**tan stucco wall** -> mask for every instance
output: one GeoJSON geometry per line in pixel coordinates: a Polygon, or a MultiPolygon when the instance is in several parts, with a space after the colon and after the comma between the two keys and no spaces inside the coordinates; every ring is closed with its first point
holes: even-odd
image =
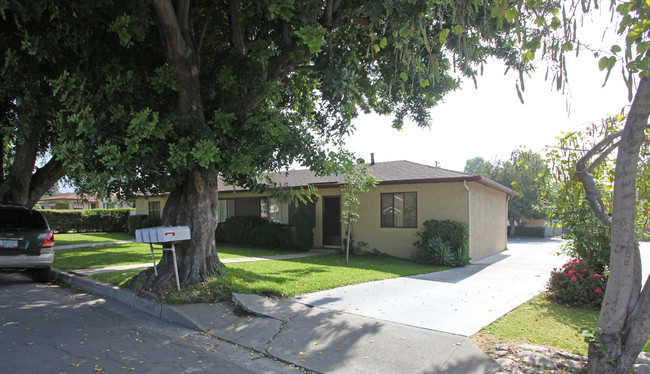
{"type": "Polygon", "coordinates": [[[470,257],[474,261],[506,249],[507,243],[507,205],[506,194],[485,186],[478,183],[473,182],[467,184],[471,192],[470,233],[470,257]]]}
{"type": "Polygon", "coordinates": [[[378,186],[363,197],[360,206],[360,219],[353,227],[354,240],[368,243],[367,249],[371,250],[376,249],[381,252],[397,257],[409,259],[415,250],[413,244],[417,239],[416,233],[422,230],[422,225],[424,221],[433,219],[458,221],[467,224],[467,194],[462,183],[436,183],[432,184],[409,184],[387,185],[378,186]],[[417,228],[380,228],[380,193],[396,193],[399,192],[417,192],[417,228]]]}
{"type": "Polygon", "coordinates": [[[160,207],[162,215],[168,196],[164,195],[165,196],[150,196],[146,198],[142,197],[137,197],[135,200],[135,210],[137,215],[148,215],[148,203],[157,201],[161,202],[160,207]]]}

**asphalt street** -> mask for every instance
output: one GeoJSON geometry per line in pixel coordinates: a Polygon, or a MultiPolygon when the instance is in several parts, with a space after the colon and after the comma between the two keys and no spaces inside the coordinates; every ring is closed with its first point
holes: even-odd
{"type": "Polygon", "coordinates": [[[156,373],[295,373],[297,369],[214,337],[157,319],[132,309],[116,301],[108,300],[77,290],[51,283],[42,284],[34,283],[25,274],[0,274],[0,350],[3,358],[0,362],[0,373],[123,373],[127,372],[156,373]]]}

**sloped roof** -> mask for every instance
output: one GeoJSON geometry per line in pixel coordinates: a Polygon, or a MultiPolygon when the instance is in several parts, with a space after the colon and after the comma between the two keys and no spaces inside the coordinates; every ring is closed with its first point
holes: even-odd
{"type": "MultiPolygon", "coordinates": [[[[517,193],[509,188],[480,176],[416,163],[402,160],[402,161],[379,162],[369,166],[380,185],[393,184],[436,183],[442,183],[470,181],[477,182],[510,195],[517,195],[517,193]]],[[[343,175],[317,176],[311,171],[307,169],[276,173],[271,175],[275,182],[281,186],[295,188],[310,185],[318,187],[336,187],[344,184],[343,175]]],[[[219,192],[234,191],[233,186],[225,184],[219,179],[219,192]]],[[[244,189],[235,188],[239,191],[244,189]]]]}
{"type": "Polygon", "coordinates": [[[46,197],[42,197],[39,201],[52,201],[71,200],[80,201],[82,200],[90,202],[97,202],[96,198],[95,197],[84,195],[79,195],[75,193],[65,193],[67,194],[62,194],[51,196],[46,197]]]}

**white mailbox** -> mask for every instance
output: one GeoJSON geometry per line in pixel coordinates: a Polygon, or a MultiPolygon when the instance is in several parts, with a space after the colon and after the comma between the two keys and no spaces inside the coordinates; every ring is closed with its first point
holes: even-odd
{"type": "Polygon", "coordinates": [[[165,243],[189,240],[191,239],[190,230],[188,226],[158,226],[154,227],[141,229],[137,229],[135,233],[137,242],[148,243],[165,243]]]}
{"type": "Polygon", "coordinates": [[[159,226],[150,228],[138,229],[136,231],[136,241],[142,243],[149,243],[151,251],[154,270],[157,277],[158,276],[154,253],[154,249],[165,251],[171,251],[173,259],[175,273],[177,285],[177,288],[180,292],[180,285],[177,266],[177,261],[175,251],[175,243],[191,239],[190,230],[188,226],[159,226]],[[168,248],[163,247],[159,248],[154,248],[153,244],[169,244],[172,246],[168,248]]]}

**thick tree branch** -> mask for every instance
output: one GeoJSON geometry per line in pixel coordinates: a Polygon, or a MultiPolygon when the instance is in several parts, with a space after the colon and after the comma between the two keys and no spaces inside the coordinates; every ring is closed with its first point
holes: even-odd
{"type": "Polygon", "coordinates": [[[0,201],[27,205],[29,187],[36,159],[38,148],[38,134],[35,134],[27,127],[23,135],[23,140],[15,146],[14,159],[10,168],[6,183],[0,186],[0,201]]]}
{"type": "Polygon", "coordinates": [[[618,148],[620,142],[616,142],[612,143],[607,149],[600,154],[598,158],[591,163],[589,167],[587,167],[586,171],[591,174],[599,165],[601,165],[604,160],[610,155],[613,150],[618,148]]]}
{"type": "Polygon", "coordinates": [[[611,217],[602,200],[602,196],[590,172],[594,170],[605,158],[613,149],[611,143],[617,138],[621,136],[622,131],[618,131],[606,137],[589,150],[576,164],[576,176],[582,183],[586,193],[586,198],[597,218],[607,227],[611,227],[611,217]],[[601,156],[587,168],[587,164],[592,157],[601,152],[601,156]],[[610,147],[604,152],[601,151],[606,147],[610,147]]]}
{"type": "Polygon", "coordinates": [[[241,24],[239,20],[239,0],[229,0],[229,11],[230,25],[231,35],[232,41],[235,47],[235,51],[240,55],[246,55],[246,46],[245,48],[243,33],[241,24]]]}
{"type": "Polygon", "coordinates": [[[325,8],[325,12],[319,21],[324,28],[331,30],[337,27],[343,19],[340,12],[341,8],[341,0],[328,0],[325,8]]]}
{"type": "Polygon", "coordinates": [[[191,0],[175,0],[176,6],[175,5],[177,17],[181,32],[185,41],[192,40],[191,34],[192,28],[191,29],[190,12],[190,4],[191,0]]]}
{"type": "Polygon", "coordinates": [[[61,160],[56,159],[53,157],[42,167],[37,169],[31,178],[26,206],[33,207],[43,195],[60,179],[65,175],[64,164],[61,160]]]}
{"type": "Polygon", "coordinates": [[[177,0],[174,6],[170,0],[150,0],[156,15],[155,18],[160,32],[161,40],[166,49],[167,62],[176,69],[179,78],[180,86],[178,93],[178,109],[200,122],[204,122],[204,115],[200,92],[200,67],[199,56],[196,50],[191,30],[191,23],[189,18],[190,0],[177,0]]]}
{"type": "Polygon", "coordinates": [[[184,51],[187,47],[180,31],[181,27],[174,7],[170,0],[151,0],[151,3],[156,13],[155,19],[158,24],[158,28],[161,34],[161,39],[165,45],[167,59],[171,62],[177,59],[177,51],[184,51]]]}
{"type": "Polygon", "coordinates": [[[197,46],[197,50],[200,56],[200,54],[201,48],[203,44],[203,41],[205,37],[207,29],[208,23],[209,25],[209,21],[206,17],[205,23],[204,21],[200,37],[197,46]]]}

